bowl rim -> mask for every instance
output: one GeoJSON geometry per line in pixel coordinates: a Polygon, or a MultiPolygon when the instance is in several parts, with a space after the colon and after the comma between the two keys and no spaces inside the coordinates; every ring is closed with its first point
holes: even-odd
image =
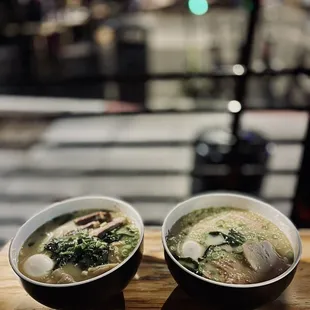
{"type": "Polygon", "coordinates": [[[162,239],[163,246],[165,251],[176,265],[182,269],[191,276],[195,277],[200,280],[216,285],[225,287],[247,289],[269,285],[280,280],[285,277],[289,274],[295,269],[299,262],[301,258],[302,252],[302,244],[301,239],[299,233],[297,229],[290,219],[281,212],[271,205],[259,199],[249,196],[245,194],[238,194],[230,192],[211,192],[213,193],[202,194],[194,196],[179,203],[167,214],[163,223],[161,231],[162,239]],[[284,217],[293,228],[297,238],[298,246],[298,251],[293,263],[287,270],[278,276],[269,280],[261,282],[249,284],[232,284],[211,280],[198,275],[191,271],[186,268],[177,261],[171,253],[167,245],[166,240],[165,230],[167,221],[170,216],[175,212],[175,210],[185,203],[190,202],[188,201],[211,196],[230,196],[240,198],[244,198],[253,201],[253,202],[265,205],[267,207],[271,208],[283,218],[284,217]]]}
{"type": "Polygon", "coordinates": [[[144,238],[144,233],[145,229],[142,217],[136,209],[130,204],[122,200],[115,198],[107,196],[80,196],[78,197],[70,198],[51,204],[44,208],[39,212],[35,214],[30,218],[19,228],[14,237],[11,241],[9,247],[9,252],[8,254],[11,267],[17,276],[28,282],[29,282],[35,285],[53,288],[72,287],[89,283],[100,279],[107,276],[122,267],[126,262],[130,260],[140,247],[142,242],[144,238]],[[12,244],[21,229],[22,230],[29,222],[35,218],[40,214],[59,205],[70,202],[78,201],[86,199],[98,199],[109,200],[114,202],[125,206],[131,210],[137,217],[140,222],[141,226],[141,231],[139,241],[134,249],[126,259],[110,270],[101,275],[82,281],[66,284],[51,284],[37,281],[30,278],[24,275],[18,268],[17,264],[13,264],[12,251],[12,244]]]}

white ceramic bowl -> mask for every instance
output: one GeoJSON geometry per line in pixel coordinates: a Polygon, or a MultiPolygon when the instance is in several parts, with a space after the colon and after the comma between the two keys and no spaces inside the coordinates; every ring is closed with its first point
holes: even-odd
{"type": "Polygon", "coordinates": [[[282,213],[270,205],[262,201],[242,194],[222,193],[212,193],[194,197],[178,204],[167,216],[164,221],[162,228],[162,239],[167,265],[172,275],[178,284],[187,292],[191,295],[216,305],[220,305],[224,307],[238,307],[232,309],[252,308],[273,300],[277,298],[286,288],[292,280],[301,257],[302,246],[300,237],[296,228],[290,220],[282,213]],[[166,240],[169,231],[177,220],[195,210],[211,207],[222,207],[227,206],[236,207],[252,211],[261,215],[265,218],[277,225],[288,238],[292,246],[294,253],[294,261],[290,268],[280,275],[270,280],[253,284],[229,284],[213,281],[200,276],[190,271],[181,265],[172,255],[167,245],[166,240]]]}
{"type": "Polygon", "coordinates": [[[12,269],[20,279],[24,288],[34,299],[43,304],[50,307],[60,309],[69,308],[76,309],[88,307],[92,304],[95,306],[104,304],[109,298],[120,293],[128,284],[135,274],[141,261],[143,252],[143,245],[144,227],[142,219],[138,212],[132,206],[125,202],[111,197],[93,196],[75,198],[63,201],[53,204],[32,217],[20,228],[11,243],[9,254],[9,259],[12,269]],[[47,222],[61,215],[83,209],[102,209],[114,211],[120,211],[131,219],[139,229],[140,233],[140,238],[136,247],[128,257],[116,267],[102,275],[88,280],[69,284],[50,284],[38,282],[27,277],[18,270],[18,257],[21,247],[27,239],[34,231],[47,222]]]}

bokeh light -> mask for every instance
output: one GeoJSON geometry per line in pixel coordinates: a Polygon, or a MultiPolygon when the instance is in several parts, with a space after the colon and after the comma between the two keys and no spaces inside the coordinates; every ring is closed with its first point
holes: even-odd
{"type": "Polygon", "coordinates": [[[233,73],[239,76],[243,75],[245,72],[245,70],[243,66],[239,64],[237,64],[233,66],[233,73]]]}
{"type": "Polygon", "coordinates": [[[235,100],[233,100],[229,102],[228,105],[228,110],[232,113],[237,113],[241,111],[242,107],[240,102],[235,100]]]}
{"type": "Polygon", "coordinates": [[[209,6],[208,1],[206,0],[189,0],[188,2],[188,6],[191,13],[198,16],[203,15],[208,12],[209,6]]]}

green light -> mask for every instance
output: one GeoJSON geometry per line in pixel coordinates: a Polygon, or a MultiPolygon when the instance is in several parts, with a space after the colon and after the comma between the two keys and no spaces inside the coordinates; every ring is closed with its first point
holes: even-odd
{"type": "Polygon", "coordinates": [[[203,15],[208,12],[209,6],[207,0],[189,0],[188,3],[189,10],[195,15],[203,15]]]}

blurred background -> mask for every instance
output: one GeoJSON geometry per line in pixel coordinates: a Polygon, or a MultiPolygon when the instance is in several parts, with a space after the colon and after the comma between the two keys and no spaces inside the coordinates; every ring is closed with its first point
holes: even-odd
{"type": "Polygon", "coordinates": [[[29,217],[52,202],[71,197],[90,194],[111,195],[127,200],[137,208],[147,225],[160,225],[168,211],[178,202],[194,194],[217,190],[241,191],[268,201],[285,214],[291,217],[298,227],[310,227],[310,192],[308,188],[310,168],[310,137],[309,114],[310,92],[310,0],[66,0],[1,0],[0,5],[0,245],[4,244],[29,217]]]}

